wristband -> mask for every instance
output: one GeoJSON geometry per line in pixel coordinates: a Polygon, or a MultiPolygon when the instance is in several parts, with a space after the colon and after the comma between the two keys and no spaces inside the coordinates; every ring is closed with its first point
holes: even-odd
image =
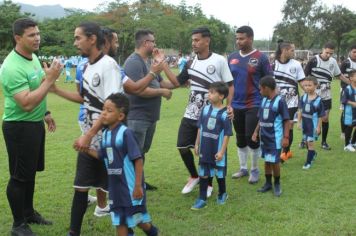
{"type": "Polygon", "coordinates": [[[157,76],[157,74],[151,71],[149,71],[149,74],[155,79],[157,76]]]}
{"type": "Polygon", "coordinates": [[[52,113],[50,111],[46,111],[44,115],[46,116],[52,113]]]}

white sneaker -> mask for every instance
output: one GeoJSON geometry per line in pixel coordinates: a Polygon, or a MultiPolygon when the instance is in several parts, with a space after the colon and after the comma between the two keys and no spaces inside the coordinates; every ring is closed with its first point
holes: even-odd
{"type": "Polygon", "coordinates": [[[344,151],[353,152],[355,152],[356,151],[354,147],[353,148],[352,144],[350,144],[344,147],[344,151]]]}
{"type": "Polygon", "coordinates": [[[88,206],[93,204],[97,202],[97,197],[90,195],[88,195],[88,206]]]}
{"type": "Polygon", "coordinates": [[[110,208],[108,204],[105,208],[101,208],[98,206],[95,207],[94,215],[98,217],[102,217],[105,216],[110,215],[110,208]]]}
{"type": "Polygon", "coordinates": [[[213,190],[213,187],[212,186],[208,186],[207,191],[207,198],[210,198],[212,194],[213,190]]]}
{"type": "Polygon", "coordinates": [[[187,184],[186,184],[182,190],[182,194],[186,194],[191,192],[195,186],[199,183],[199,178],[191,178],[191,176],[188,180],[187,184]]]}

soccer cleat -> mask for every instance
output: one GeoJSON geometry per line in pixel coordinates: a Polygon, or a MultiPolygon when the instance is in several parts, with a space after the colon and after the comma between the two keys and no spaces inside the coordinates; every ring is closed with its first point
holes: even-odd
{"type": "Polygon", "coordinates": [[[249,173],[247,169],[240,169],[240,170],[232,175],[233,180],[234,179],[241,178],[245,176],[249,176],[249,173]]]}
{"type": "Polygon", "coordinates": [[[228,199],[228,197],[227,193],[222,193],[224,194],[219,194],[219,196],[217,198],[217,204],[219,205],[223,205],[225,204],[227,199],[228,199]]]}
{"type": "Polygon", "coordinates": [[[48,225],[52,225],[53,223],[51,221],[47,220],[44,218],[35,210],[31,216],[25,217],[26,222],[29,224],[48,225]]]}
{"type": "Polygon", "coordinates": [[[22,223],[21,225],[17,227],[13,227],[11,231],[11,236],[36,236],[36,234],[32,232],[31,228],[26,223],[22,223]]]}
{"type": "Polygon", "coordinates": [[[90,195],[88,195],[88,206],[92,205],[97,202],[97,197],[90,195]]]}
{"type": "Polygon", "coordinates": [[[299,148],[302,149],[306,148],[306,143],[303,139],[303,141],[301,141],[300,145],[299,143],[299,148]]]}
{"type": "Polygon", "coordinates": [[[257,169],[253,169],[252,171],[251,169],[251,174],[248,181],[250,184],[254,184],[258,182],[259,180],[259,170],[257,169]]]}
{"type": "Polygon", "coordinates": [[[355,148],[356,148],[356,143],[352,143],[351,145],[355,148]]]}
{"type": "Polygon", "coordinates": [[[205,201],[201,199],[197,199],[195,203],[191,208],[191,210],[199,210],[204,208],[207,207],[206,201],[205,201]]]}
{"type": "Polygon", "coordinates": [[[321,148],[325,150],[331,150],[331,147],[325,142],[323,142],[321,148]]]}
{"type": "Polygon", "coordinates": [[[212,186],[208,186],[207,191],[207,198],[211,197],[213,191],[213,187],[212,186]]]}
{"type": "Polygon", "coordinates": [[[101,208],[98,206],[95,207],[95,210],[93,214],[98,217],[102,217],[110,215],[110,209],[109,205],[105,206],[107,207],[101,208]]]}
{"type": "Polygon", "coordinates": [[[198,178],[194,178],[190,177],[188,180],[187,184],[186,184],[182,190],[182,194],[185,194],[190,193],[199,182],[199,178],[197,177],[198,178]]]}
{"type": "Polygon", "coordinates": [[[271,190],[272,190],[272,185],[267,183],[265,183],[261,188],[256,191],[259,192],[264,193],[271,190]]]}
{"type": "Polygon", "coordinates": [[[280,184],[274,184],[274,195],[277,197],[281,197],[279,196],[283,193],[282,192],[280,184]]]}
{"type": "Polygon", "coordinates": [[[305,163],[303,166],[303,170],[307,170],[311,168],[311,163],[305,163]]]}
{"type": "Polygon", "coordinates": [[[355,152],[356,151],[352,144],[348,144],[348,145],[344,147],[344,151],[349,152],[355,152]]]}

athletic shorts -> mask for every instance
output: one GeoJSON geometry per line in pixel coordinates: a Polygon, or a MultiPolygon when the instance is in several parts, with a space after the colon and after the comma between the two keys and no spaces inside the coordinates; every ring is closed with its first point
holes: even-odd
{"type": "Polygon", "coordinates": [[[124,207],[120,207],[115,209],[110,212],[111,214],[112,224],[115,226],[123,225],[127,225],[130,229],[136,226],[141,223],[147,223],[151,222],[151,218],[147,211],[145,206],[144,205],[140,205],[138,206],[124,207]]]}
{"type": "Polygon", "coordinates": [[[178,150],[180,148],[194,148],[197,135],[198,128],[197,125],[197,120],[194,120],[183,117],[181,121],[181,122],[178,133],[177,146],[178,150]]]}
{"type": "Polygon", "coordinates": [[[220,167],[213,164],[205,163],[201,163],[199,164],[198,173],[200,177],[212,177],[216,176],[218,178],[225,178],[226,174],[226,166],[224,167],[220,167]]]}
{"type": "Polygon", "coordinates": [[[78,152],[76,172],[74,183],[74,188],[81,188],[85,189],[92,188],[101,189],[107,192],[108,186],[107,173],[104,162],[89,156],[88,154],[82,152],[78,152]]]}
{"type": "Polygon", "coordinates": [[[323,106],[325,111],[330,111],[332,107],[332,100],[330,99],[328,100],[322,100],[323,106]]]}
{"type": "Polygon", "coordinates": [[[288,108],[288,112],[289,114],[290,120],[294,122],[295,116],[296,112],[297,114],[298,108],[296,107],[292,107],[294,108],[288,108]]]}
{"type": "Polygon", "coordinates": [[[258,122],[258,116],[257,118],[259,108],[257,107],[253,107],[255,108],[243,109],[234,109],[234,117],[233,124],[236,135],[236,142],[238,147],[242,148],[247,146],[248,145],[252,148],[255,149],[259,147],[259,142],[253,142],[255,146],[251,147],[248,143],[252,143],[252,141],[246,139],[251,139],[258,122]]]}
{"type": "Polygon", "coordinates": [[[35,180],[36,171],[44,171],[44,161],[45,139],[45,129],[43,121],[37,122],[15,121],[3,121],[2,129],[8,155],[9,163],[9,170],[11,178],[24,182],[35,180]]]}
{"type": "Polygon", "coordinates": [[[276,163],[275,164],[280,162],[281,149],[264,149],[262,146],[262,158],[263,158],[265,162],[274,163],[276,163]]]}

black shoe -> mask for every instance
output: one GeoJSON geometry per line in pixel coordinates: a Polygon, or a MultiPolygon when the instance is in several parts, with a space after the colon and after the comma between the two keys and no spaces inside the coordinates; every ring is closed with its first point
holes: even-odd
{"type": "Polygon", "coordinates": [[[25,218],[25,219],[28,224],[33,224],[46,225],[50,225],[54,224],[50,221],[45,219],[36,211],[34,211],[34,213],[30,216],[25,218]]]}
{"type": "Polygon", "coordinates": [[[147,183],[148,182],[145,182],[146,190],[148,190],[152,191],[157,190],[157,187],[147,183]]]}
{"type": "Polygon", "coordinates": [[[325,142],[323,142],[321,148],[325,150],[331,150],[330,146],[325,142]]]}
{"type": "Polygon", "coordinates": [[[275,184],[274,187],[274,194],[276,197],[280,197],[281,193],[282,195],[282,191],[280,185],[281,184],[275,184]]]}
{"type": "Polygon", "coordinates": [[[272,185],[270,184],[265,183],[261,188],[256,191],[259,192],[264,193],[271,190],[272,190],[272,185]]]}
{"type": "Polygon", "coordinates": [[[307,146],[306,145],[305,141],[301,141],[300,145],[299,143],[299,148],[302,149],[303,149],[307,146]]]}
{"type": "Polygon", "coordinates": [[[26,223],[22,223],[21,225],[17,227],[13,227],[11,231],[11,236],[35,236],[37,235],[33,233],[31,229],[26,223]]]}

